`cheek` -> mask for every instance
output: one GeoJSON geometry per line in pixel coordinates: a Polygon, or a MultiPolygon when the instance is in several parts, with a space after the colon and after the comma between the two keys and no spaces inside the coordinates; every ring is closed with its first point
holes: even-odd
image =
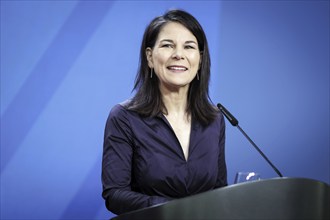
{"type": "Polygon", "coordinates": [[[153,59],[154,65],[161,65],[166,63],[167,59],[168,59],[166,54],[164,53],[155,52],[153,55],[153,59]]]}
{"type": "Polygon", "coordinates": [[[192,56],[190,60],[191,60],[191,65],[193,65],[195,67],[199,68],[199,67],[201,63],[201,57],[199,55],[196,55],[192,56]]]}

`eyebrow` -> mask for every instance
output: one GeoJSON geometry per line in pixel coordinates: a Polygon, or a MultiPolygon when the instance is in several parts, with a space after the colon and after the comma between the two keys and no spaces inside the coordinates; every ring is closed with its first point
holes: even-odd
{"type": "MultiPolygon", "coordinates": [[[[174,41],[170,39],[164,39],[159,42],[167,42],[174,43],[174,41]]],[[[197,45],[197,42],[196,42],[192,40],[188,40],[190,41],[186,41],[185,44],[189,44],[192,43],[197,45]]]]}

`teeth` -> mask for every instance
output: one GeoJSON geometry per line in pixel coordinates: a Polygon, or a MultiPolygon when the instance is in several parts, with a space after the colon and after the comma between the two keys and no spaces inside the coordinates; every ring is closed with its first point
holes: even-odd
{"type": "Polygon", "coordinates": [[[173,67],[169,67],[169,69],[176,70],[182,70],[183,71],[187,69],[183,67],[177,67],[171,66],[173,67]]]}

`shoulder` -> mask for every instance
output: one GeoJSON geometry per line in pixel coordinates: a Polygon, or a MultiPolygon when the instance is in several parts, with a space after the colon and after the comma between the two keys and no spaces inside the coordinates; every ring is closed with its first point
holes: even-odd
{"type": "Polygon", "coordinates": [[[225,122],[224,117],[222,113],[216,106],[210,105],[208,116],[209,118],[207,123],[204,123],[196,118],[195,118],[199,125],[205,128],[212,128],[216,129],[216,130],[224,127],[225,126],[225,122]]]}
{"type": "Polygon", "coordinates": [[[121,121],[130,122],[138,120],[141,120],[141,116],[135,111],[130,109],[131,100],[129,99],[117,104],[112,107],[108,116],[108,122],[109,120],[113,120],[117,121],[119,120],[121,121]]]}
{"type": "Polygon", "coordinates": [[[128,100],[121,103],[116,104],[111,108],[109,113],[108,116],[107,121],[108,123],[112,121],[129,121],[130,115],[133,113],[127,109],[127,104],[129,100],[128,100]]]}
{"type": "Polygon", "coordinates": [[[120,129],[127,128],[131,127],[131,124],[135,117],[135,113],[127,109],[127,106],[128,100],[121,103],[115,104],[111,109],[108,115],[106,122],[106,130],[109,130],[115,128],[120,129]]]}
{"type": "Polygon", "coordinates": [[[212,124],[218,128],[216,129],[220,129],[220,130],[224,129],[225,125],[224,115],[222,113],[216,106],[213,106],[214,111],[215,115],[215,116],[214,120],[212,124]]]}
{"type": "Polygon", "coordinates": [[[131,111],[128,110],[128,106],[130,102],[130,100],[126,100],[113,106],[110,111],[109,116],[110,117],[116,117],[126,115],[131,111]]]}
{"type": "Polygon", "coordinates": [[[131,140],[132,128],[132,120],[133,122],[135,121],[131,119],[134,118],[133,112],[130,111],[126,109],[125,105],[123,103],[119,103],[119,104],[114,105],[111,109],[107,119],[106,122],[104,135],[107,137],[111,136],[116,137],[123,138],[127,138],[131,140]]]}
{"type": "Polygon", "coordinates": [[[216,107],[214,107],[214,120],[208,125],[208,129],[209,129],[213,132],[217,134],[218,134],[220,139],[224,136],[226,128],[226,126],[224,116],[220,110],[216,107]]]}
{"type": "Polygon", "coordinates": [[[216,115],[216,120],[223,121],[224,121],[224,116],[222,112],[218,109],[217,108],[216,115]]]}
{"type": "Polygon", "coordinates": [[[222,113],[218,108],[217,106],[213,105],[212,106],[213,114],[215,115],[214,120],[215,123],[224,123],[224,117],[222,113]]]}

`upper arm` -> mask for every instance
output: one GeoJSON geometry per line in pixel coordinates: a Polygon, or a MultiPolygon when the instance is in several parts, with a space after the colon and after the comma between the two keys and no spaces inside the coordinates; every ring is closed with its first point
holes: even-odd
{"type": "Polygon", "coordinates": [[[132,132],[130,127],[129,120],[125,111],[119,106],[115,106],[110,113],[107,120],[105,128],[104,137],[103,151],[102,166],[102,181],[104,189],[128,187],[131,181],[131,166],[133,150],[132,132]]]}

